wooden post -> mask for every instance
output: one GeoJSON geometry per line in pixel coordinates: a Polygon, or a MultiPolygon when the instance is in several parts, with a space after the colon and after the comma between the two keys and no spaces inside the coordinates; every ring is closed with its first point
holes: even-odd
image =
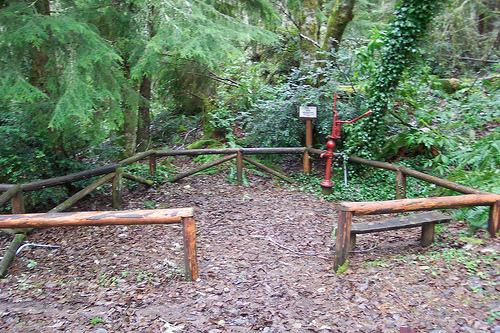
{"type": "Polygon", "coordinates": [[[116,168],[116,174],[113,180],[113,190],[112,194],[113,208],[117,210],[121,210],[123,207],[123,197],[122,199],[123,193],[123,169],[123,167],[116,168]]]}
{"type": "Polygon", "coordinates": [[[186,277],[192,281],[196,281],[198,278],[198,267],[197,263],[196,242],[196,235],[195,222],[194,217],[183,217],[182,220],[183,237],[184,243],[184,253],[185,267],[186,277]]]}
{"type": "Polygon", "coordinates": [[[430,223],[422,225],[421,239],[421,243],[420,241],[422,247],[426,247],[430,245],[434,241],[435,227],[435,223],[430,223]]]}
{"type": "MultiPolygon", "coordinates": [[[[24,195],[22,189],[19,189],[19,190],[15,196],[11,198],[12,214],[25,214],[24,195]]],[[[18,229],[20,228],[13,228],[15,229],[11,229],[11,232],[17,236],[16,234],[26,234],[30,232],[32,230],[24,228],[18,229]]],[[[14,245],[11,244],[11,248],[9,249],[12,249],[14,245]]],[[[13,249],[15,255],[15,251],[17,251],[17,247],[14,251],[13,249]]],[[[20,246],[22,245],[22,241],[19,245],[20,246]]],[[[7,258],[10,255],[6,254],[7,258]]],[[[15,240],[17,239],[19,238],[15,238],[15,240]]],[[[10,260],[13,260],[13,256],[12,259],[10,260]]]]}
{"type": "Polygon", "coordinates": [[[500,200],[499,200],[490,207],[490,211],[488,225],[488,233],[489,231],[491,237],[495,237],[495,235],[499,232],[500,226],[500,200]]]}
{"type": "Polygon", "coordinates": [[[406,190],[407,184],[406,179],[406,175],[398,168],[396,176],[396,199],[405,199],[406,195],[406,190]]]}
{"type": "Polygon", "coordinates": [[[152,176],[154,176],[156,171],[156,154],[154,153],[150,155],[149,156],[149,174],[152,176]]]}
{"type": "MultiPolygon", "coordinates": [[[[306,147],[312,147],[313,141],[313,135],[312,120],[307,118],[306,123],[306,147]]],[[[307,149],[304,151],[303,158],[303,173],[306,174],[310,174],[311,170],[311,163],[309,153],[307,149]]]]}
{"type": "Polygon", "coordinates": [[[346,262],[348,254],[350,243],[350,234],[353,212],[349,211],[339,211],[339,218],[337,232],[336,242],[335,247],[334,266],[333,270],[336,272],[339,272],[339,270],[346,262]]]}
{"type": "Polygon", "coordinates": [[[0,277],[3,277],[7,271],[8,268],[11,262],[14,260],[15,254],[17,250],[22,244],[25,238],[26,238],[26,234],[22,233],[19,233],[15,235],[13,240],[0,262],[0,277]]]}
{"type": "Polygon", "coordinates": [[[237,176],[237,183],[238,185],[242,185],[243,181],[243,154],[240,149],[237,153],[236,160],[237,176]]]}
{"type": "Polygon", "coordinates": [[[12,210],[12,214],[24,214],[25,212],[24,197],[23,192],[20,188],[19,190],[15,196],[11,199],[12,210]]]}

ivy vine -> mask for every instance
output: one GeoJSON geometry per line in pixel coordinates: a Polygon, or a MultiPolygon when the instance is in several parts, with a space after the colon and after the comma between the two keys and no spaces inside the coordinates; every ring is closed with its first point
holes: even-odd
{"type": "Polygon", "coordinates": [[[348,145],[350,153],[354,153],[361,156],[370,157],[378,152],[383,145],[386,129],[384,119],[388,109],[388,105],[403,74],[418,54],[418,43],[425,35],[431,22],[441,7],[449,0],[400,0],[396,6],[393,20],[385,36],[384,46],[382,47],[380,63],[376,68],[373,78],[368,87],[368,108],[374,111],[372,115],[351,128],[348,145]]]}

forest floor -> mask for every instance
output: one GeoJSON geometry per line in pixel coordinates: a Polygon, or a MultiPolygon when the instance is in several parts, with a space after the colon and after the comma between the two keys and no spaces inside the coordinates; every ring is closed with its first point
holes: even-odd
{"type": "MultiPolygon", "coordinates": [[[[228,174],[224,171],[215,174],[192,176],[173,184],[168,183],[155,187],[134,186],[126,192],[124,209],[196,207],[197,246],[200,277],[196,282],[187,282],[184,278],[181,230],[179,225],[84,227],[39,229],[27,238],[30,243],[57,245],[55,249],[29,247],[20,252],[5,278],[0,280],[0,332],[11,332],[273,332],[500,332],[500,239],[490,238],[481,230],[470,236],[464,222],[456,221],[439,227],[435,243],[426,249],[419,246],[419,229],[410,229],[358,236],[358,248],[349,255],[349,267],[343,274],[335,274],[332,270],[334,241],[331,232],[338,219],[333,204],[313,195],[286,187],[272,179],[247,172],[248,186],[238,186],[224,180],[228,174]]],[[[109,189],[79,203],[75,210],[111,210],[111,195],[109,189]]],[[[191,168],[190,158],[178,158],[175,163],[183,170],[191,168]]],[[[9,235],[0,234],[0,248],[3,252],[12,239],[9,235]]]]}

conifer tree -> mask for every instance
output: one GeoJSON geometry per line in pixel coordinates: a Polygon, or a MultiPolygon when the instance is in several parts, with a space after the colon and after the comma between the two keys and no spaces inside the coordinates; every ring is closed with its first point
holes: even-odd
{"type": "Polygon", "coordinates": [[[123,2],[102,0],[21,1],[3,0],[0,7],[0,98],[2,112],[16,113],[27,119],[33,119],[31,126],[37,126],[37,134],[49,136],[52,149],[67,153],[70,147],[74,152],[88,147],[90,143],[108,136],[111,130],[118,130],[125,153],[129,155],[135,152],[138,123],[144,130],[149,126],[147,102],[156,81],[177,63],[171,59],[188,59],[213,69],[217,68],[237,54],[242,54],[243,43],[256,38],[261,42],[271,41],[274,37],[272,33],[248,24],[247,18],[261,17],[269,21],[278,19],[267,0],[224,1],[220,2],[208,0],[132,0],[123,2]],[[138,122],[138,110],[143,117],[138,122]]]}

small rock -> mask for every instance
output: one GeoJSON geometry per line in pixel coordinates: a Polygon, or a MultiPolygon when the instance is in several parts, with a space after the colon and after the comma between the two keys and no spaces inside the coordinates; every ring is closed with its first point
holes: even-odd
{"type": "Polygon", "coordinates": [[[99,328],[94,332],[97,333],[107,333],[109,332],[105,329],[103,328],[99,328]]]}
{"type": "Polygon", "coordinates": [[[476,321],[473,326],[474,329],[485,330],[487,330],[489,327],[490,326],[486,323],[482,321],[476,321]]]}

